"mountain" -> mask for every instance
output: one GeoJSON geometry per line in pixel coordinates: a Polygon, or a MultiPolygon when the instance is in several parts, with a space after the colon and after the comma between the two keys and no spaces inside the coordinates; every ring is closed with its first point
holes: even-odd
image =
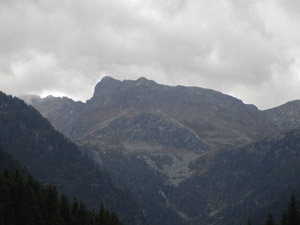
{"type": "Polygon", "coordinates": [[[93,97],[85,103],[75,102],[71,99],[50,97],[43,99],[33,99],[32,103],[55,127],[80,145],[81,149],[97,162],[100,167],[106,169],[118,185],[129,188],[135,196],[149,224],[180,224],[240,224],[250,216],[257,222],[260,218],[258,212],[271,209],[273,204],[282,203],[281,199],[288,199],[280,193],[289,194],[299,186],[297,175],[299,162],[298,147],[299,139],[297,130],[289,135],[282,135],[282,126],[265,111],[258,110],[255,106],[245,104],[240,100],[213,90],[196,87],[171,86],[161,85],[144,77],[134,81],[130,80],[119,81],[110,77],[105,77],[96,85],[93,97]]]}
{"type": "Polygon", "coordinates": [[[195,171],[194,175],[180,184],[174,193],[169,194],[170,200],[176,205],[184,209],[183,213],[195,219],[194,224],[201,222],[201,224],[239,224],[248,217],[252,218],[253,224],[257,224],[262,223],[266,214],[272,212],[277,219],[281,216],[281,212],[287,203],[286,201],[292,192],[300,197],[300,182],[298,178],[300,171],[300,130],[298,129],[289,132],[276,139],[264,139],[247,145],[242,147],[220,151],[208,157],[200,157],[191,165],[191,169],[195,171]],[[198,212],[201,200],[203,208],[198,212]]]}
{"type": "Polygon", "coordinates": [[[148,164],[155,167],[158,171],[168,177],[170,183],[176,184],[190,175],[188,164],[200,154],[204,154],[213,149],[235,146],[240,146],[265,136],[277,134],[279,130],[274,124],[270,122],[265,113],[259,110],[254,105],[247,105],[235,98],[215,91],[201,88],[179,86],[175,87],[160,85],[145,78],[140,78],[135,81],[128,80],[122,81],[116,80],[110,77],[105,77],[96,85],[93,97],[85,103],[73,101],[67,98],[48,97],[44,99],[33,99],[32,103],[55,127],[73,140],[84,143],[93,143],[99,146],[113,146],[129,153],[146,154],[148,164]],[[163,162],[160,158],[164,158],[163,162]]]}
{"type": "MultiPolygon", "coordinates": [[[[86,104],[79,102],[75,102],[67,98],[59,98],[49,97],[45,99],[33,100],[33,105],[47,117],[54,125],[58,129],[72,138],[81,138],[83,133],[93,137],[101,135],[105,138],[110,138],[108,134],[102,133],[103,129],[107,129],[117,123],[133,123],[132,126],[142,126],[142,124],[133,124],[145,120],[153,120],[158,123],[162,121],[168,125],[171,124],[176,128],[182,128],[191,138],[198,139],[203,145],[208,145],[211,147],[249,143],[257,138],[268,134],[275,129],[263,112],[259,111],[255,106],[243,104],[243,102],[230,96],[211,90],[195,87],[189,87],[179,86],[173,87],[158,84],[145,78],[140,78],[136,81],[126,80],[122,81],[116,80],[110,77],[105,77],[96,85],[93,97],[86,104]],[[138,121],[132,119],[138,116],[143,117],[138,121]]],[[[116,140],[111,141],[114,145],[124,143],[123,138],[117,135],[116,140]]],[[[150,141],[142,137],[144,143],[156,141],[154,136],[150,141]]],[[[173,129],[159,124],[162,129],[162,133],[166,129],[173,129]]],[[[200,149],[199,145],[195,148],[200,149]]],[[[145,134],[136,134],[142,136],[145,134]]]]}
{"type": "Polygon", "coordinates": [[[68,194],[71,200],[76,196],[80,199],[84,200],[89,207],[94,209],[99,208],[101,202],[111,209],[118,213],[120,218],[127,224],[138,224],[143,223],[143,215],[133,197],[128,190],[122,190],[115,185],[107,174],[99,170],[95,163],[82,154],[79,147],[54,129],[52,125],[35,109],[31,106],[26,105],[23,101],[17,98],[6,95],[0,91],[0,145],[10,154],[23,165],[25,166],[30,173],[44,184],[52,183],[57,186],[59,192],[68,194]]]}
{"type": "Polygon", "coordinates": [[[275,124],[277,124],[280,129],[284,132],[292,130],[297,128],[300,127],[300,100],[294,100],[296,101],[291,101],[277,107],[268,110],[264,110],[268,118],[275,124]]]}

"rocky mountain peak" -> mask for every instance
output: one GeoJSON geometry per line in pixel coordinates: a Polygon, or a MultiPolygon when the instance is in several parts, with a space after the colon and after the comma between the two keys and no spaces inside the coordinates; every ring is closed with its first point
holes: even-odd
{"type": "Polygon", "coordinates": [[[151,80],[146,79],[145,77],[141,77],[136,80],[127,80],[121,81],[108,76],[106,76],[97,84],[95,88],[93,97],[88,102],[93,104],[100,105],[104,104],[108,102],[113,102],[112,99],[119,100],[121,101],[121,103],[127,104],[127,101],[131,101],[135,102],[138,95],[140,97],[146,95],[146,97],[149,93],[153,93],[152,89],[156,89],[159,85],[155,82],[151,80]],[[151,91],[144,91],[149,90],[151,91]]]}
{"type": "Polygon", "coordinates": [[[122,82],[119,80],[117,80],[109,76],[104,76],[101,81],[96,85],[94,90],[94,94],[92,98],[93,99],[103,99],[109,96],[120,86],[122,82]]]}
{"type": "MultiPolygon", "coordinates": [[[[256,106],[244,104],[241,100],[220,92],[199,87],[171,86],[158,84],[143,77],[136,80],[128,80],[120,81],[110,77],[104,77],[96,86],[93,98],[86,103],[79,104],[74,102],[59,101],[57,105],[51,104],[51,98],[33,105],[49,119],[56,128],[83,146],[85,151],[89,151],[96,161],[113,173],[120,183],[129,184],[138,195],[142,203],[148,204],[150,195],[154,203],[166,202],[166,207],[175,206],[179,213],[189,219],[187,224],[213,224],[211,219],[230,217],[230,223],[219,220],[215,224],[231,224],[233,216],[228,216],[229,209],[235,209],[235,215],[245,213],[244,209],[252,199],[254,207],[255,201],[269,195],[269,189],[262,193],[256,184],[269,185],[276,185],[276,189],[271,186],[270,190],[278,190],[278,180],[283,180],[282,190],[287,190],[285,181],[291,177],[294,183],[299,172],[294,165],[299,165],[300,157],[293,149],[299,150],[299,131],[290,133],[289,136],[283,136],[277,141],[268,142],[269,136],[277,136],[282,129],[289,130],[295,125],[300,127],[300,101],[294,101],[270,110],[260,111],[256,106]],[[258,139],[263,139],[259,142],[246,145],[258,139]],[[280,174],[280,179],[275,178],[274,174],[280,174]],[[297,161],[288,164],[294,157],[297,161]]],[[[142,205],[148,215],[154,215],[149,205],[142,205]]],[[[166,219],[159,222],[148,224],[165,224],[166,219]]],[[[153,205],[153,209],[160,210],[157,205],[153,205]]],[[[273,202],[274,197],[270,197],[269,202],[273,202]]],[[[266,206],[256,205],[257,208],[266,206]]]]}
{"type": "Polygon", "coordinates": [[[150,86],[158,84],[154,81],[150,80],[148,80],[148,79],[144,77],[142,77],[138,78],[135,82],[135,85],[143,85],[150,86]]]}
{"type": "MultiPolygon", "coordinates": [[[[35,104],[35,106],[55,124],[58,125],[58,129],[71,135],[70,131],[77,131],[77,135],[85,133],[91,136],[95,135],[100,137],[105,129],[111,125],[114,125],[113,121],[117,120],[118,127],[123,126],[127,127],[136,118],[142,118],[144,123],[150,123],[151,127],[158,127],[157,121],[148,120],[150,117],[139,116],[157,113],[164,115],[161,119],[167,123],[172,123],[176,129],[183,128],[194,135],[205,144],[212,146],[231,146],[247,143],[263,135],[274,133],[277,128],[271,124],[265,114],[254,106],[245,104],[240,100],[213,90],[197,87],[169,86],[160,84],[142,77],[136,80],[126,80],[122,81],[106,76],[96,85],[94,94],[92,98],[84,104],[74,106],[71,104],[58,104],[48,108],[46,104],[35,104]],[[61,121],[65,119],[65,124],[61,121]],[[123,124],[119,124],[120,120],[123,124]]],[[[115,141],[115,131],[111,130],[108,140],[112,143],[121,142],[127,140],[127,133],[120,134],[121,141],[115,141]]],[[[149,137],[152,133],[146,133],[150,130],[145,130],[145,137],[149,137]]],[[[136,126],[132,130],[138,130],[136,126]]],[[[134,125],[139,126],[139,122],[134,125]]]]}

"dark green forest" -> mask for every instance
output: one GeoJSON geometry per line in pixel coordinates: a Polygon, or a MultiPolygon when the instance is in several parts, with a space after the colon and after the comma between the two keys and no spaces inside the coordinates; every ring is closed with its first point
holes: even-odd
{"type": "Polygon", "coordinates": [[[82,154],[78,146],[56,130],[39,112],[16,97],[8,96],[0,91],[0,145],[16,160],[22,164],[34,178],[38,179],[41,184],[46,184],[50,183],[55,185],[59,194],[65,193],[70,200],[76,197],[83,200],[88,208],[98,210],[101,202],[110,209],[117,213],[125,224],[135,224],[135,220],[144,221],[143,216],[134,197],[128,190],[117,187],[107,173],[97,167],[93,161],[86,156],[82,154]]]}
{"type": "Polygon", "coordinates": [[[76,197],[71,204],[65,195],[59,196],[55,186],[49,184],[44,187],[36,180],[29,176],[26,180],[17,169],[14,173],[7,170],[0,170],[0,220],[2,225],[101,225],[122,225],[115,213],[111,212],[101,204],[99,212],[89,210],[83,202],[76,199],[76,197]]]}
{"type": "MultiPolygon", "coordinates": [[[[293,193],[287,208],[282,212],[282,215],[280,221],[275,221],[272,214],[270,213],[268,214],[266,219],[263,225],[300,225],[300,202],[297,202],[296,198],[295,197],[293,193]]],[[[252,225],[251,219],[249,218],[247,222],[247,225],[252,225]]]]}
{"type": "Polygon", "coordinates": [[[21,172],[24,176],[28,176],[29,174],[27,170],[28,169],[23,168],[21,164],[16,160],[8,153],[4,151],[2,147],[0,145],[0,170],[2,170],[2,171],[6,169],[14,171],[17,170],[21,172]]]}
{"type": "Polygon", "coordinates": [[[74,198],[72,202],[63,194],[59,195],[55,186],[51,184],[41,185],[39,181],[33,178],[30,174],[27,169],[23,168],[22,165],[9,154],[0,147],[0,224],[3,225],[83,225],[122,225],[116,214],[105,208],[103,204],[99,204],[99,210],[96,211],[88,209],[84,203],[74,198]]]}

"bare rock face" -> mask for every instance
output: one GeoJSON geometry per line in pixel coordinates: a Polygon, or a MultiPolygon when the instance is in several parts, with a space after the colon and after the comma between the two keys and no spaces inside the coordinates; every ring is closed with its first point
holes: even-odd
{"type": "Polygon", "coordinates": [[[128,80],[120,81],[110,77],[105,77],[96,85],[93,97],[85,103],[72,101],[72,99],[48,97],[44,99],[33,100],[32,104],[47,118],[51,121],[56,128],[74,140],[82,142],[97,143],[101,145],[117,146],[122,148],[125,152],[132,154],[143,154],[148,164],[167,176],[171,183],[177,183],[176,179],[191,175],[188,165],[199,155],[214,149],[244,145],[257,139],[277,132],[276,127],[269,121],[264,112],[260,111],[253,105],[246,105],[240,100],[216,91],[197,87],[171,86],[161,85],[142,77],[137,80],[128,80]],[[157,160],[161,157],[167,157],[172,158],[173,166],[166,164],[158,165],[157,160]],[[174,176],[174,165],[178,165],[182,169],[174,176]],[[184,157],[185,154],[193,154],[193,157],[184,157]]]}
{"type": "Polygon", "coordinates": [[[300,127],[300,100],[294,100],[296,101],[291,101],[286,103],[282,105],[265,111],[266,114],[269,119],[280,128],[280,130],[284,131],[284,132],[292,130],[300,127]]]}
{"type": "MultiPolygon", "coordinates": [[[[276,135],[281,131],[280,120],[281,116],[275,111],[259,111],[256,106],[245,104],[240,100],[216,91],[197,87],[171,86],[161,85],[145,78],[120,81],[109,77],[105,77],[96,85],[93,97],[85,103],[75,102],[70,99],[49,97],[44,99],[33,100],[32,104],[47,118],[52,122],[55,127],[73,140],[82,145],[85,150],[90,152],[97,162],[107,169],[113,176],[117,183],[131,188],[141,201],[141,208],[145,207],[145,215],[157,215],[157,210],[167,210],[161,218],[149,217],[150,224],[181,224],[218,224],[217,220],[222,217],[228,215],[228,210],[238,202],[242,202],[247,189],[247,181],[243,181],[238,188],[231,190],[231,184],[222,178],[224,173],[229,178],[233,173],[238,174],[238,180],[244,177],[238,173],[247,173],[243,163],[239,164],[239,159],[235,159],[241,171],[231,164],[236,154],[242,154],[240,158],[247,159],[248,155],[238,148],[262,138],[276,135]],[[240,193],[239,198],[235,198],[230,202],[221,198],[230,194],[232,198],[238,190],[240,193]],[[181,221],[173,218],[181,218],[181,221]],[[149,204],[150,198],[153,203],[149,204]]],[[[291,125],[297,116],[296,113],[288,117],[291,125]]]]}
{"type": "MultiPolygon", "coordinates": [[[[52,122],[54,126],[72,139],[83,142],[96,142],[111,145],[120,146],[129,152],[133,149],[137,152],[144,153],[169,155],[176,151],[184,152],[192,152],[197,155],[217,148],[244,145],[264,136],[276,133],[276,128],[268,119],[264,113],[252,105],[247,105],[235,98],[216,91],[197,87],[171,86],[161,85],[142,77],[137,80],[128,80],[120,81],[110,77],[105,77],[96,85],[93,97],[85,103],[72,101],[72,99],[48,97],[44,99],[35,99],[31,102],[42,114],[52,122]]],[[[187,166],[191,160],[188,156],[189,160],[184,162],[187,166]]],[[[151,156],[148,161],[151,165],[151,156]]],[[[163,170],[157,167],[159,171],[163,170]]]]}
{"type": "Polygon", "coordinates": [[[62,98],[58,97],[49,96],[47,97],[42,99],[37,97],[30,99],[27,103],[31,104],[37,108],[45,118],[46,118],[51,122],[54,127],[65,134],[69,133],[64,129],[67,129],[68,127],[72,127],[73,122],[74,124],[74,119],[78,117],[83,109],[84,103],[80,102],[81,101],[76,102],[69,98],[65,97],[62,98]]]}
{"type": "Polygon", "coordinates": [[[122,81],[116,80],[110,77],[105,77],[96,85],[93,97],[86,104],[72,102],[70,99],[48,98],[32,103],[51,121],[56,121],[55,115],[62,117],[58,122],[54,124],[58,129],[66,133],[70,136],[71,130],[75,130],[79,129],[82,134],[81,136],[91,135],[107,126],[111,122],[116,119],[123,118],[131,119],[145,113],[161,114],[167,120],[193,132],[201,141],[211,146],[218,146],[244,144],[252,141],[259,137],[272,133],[275,128],[269,121],[263,112],[258,110],[255,106],[243,104],[243,102],[230,96],[211,90],[195,87],[187,87],[179,86],[175,87],[160,85],[145,78],[140,78],[136,81],[128,80],[122,81]],[[64,117],[66,121],[76,118],[71,124],[61,121],[64,117]]]}

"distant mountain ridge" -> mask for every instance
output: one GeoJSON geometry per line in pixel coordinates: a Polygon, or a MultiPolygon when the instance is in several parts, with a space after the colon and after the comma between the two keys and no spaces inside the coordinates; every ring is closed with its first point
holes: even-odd
{"type": "Polygon", "coordinates": [[[79,143],[93,143],[99,146],[114,146],[130,153],[151,154],[147,157],[147,163],[169,178],[169,182],[176,184],[191,175],[188,165],[199,155],[216,149],[244,145],[260,138],[279,134],[279,128],[269,120],[266,114],[252,105],[245,104],[240,100],[213,90],[196,87],[172,86],[161,85],[143,77],[136,80],[128,80],[120,81],[110,77],[105,77],[96,85],[93,97],[85,103],[74,101],[68,98],[61,98],[49,97],[42,99],[34,98],[31,103],[60,131],[79,143]],[[161,163],[157,155],[177,163],[168,163],[163,166],[156,166],[161,163]],[[190,152],[187,157],[186,151],[190,152]]]}
{"type": "Polygon", "coordinates": [[[197,87],[171,86],[161,85],[145,78],[121,81],[105,76],[96,86],[93,97],[85,103],[75,102],[70,99],[49,97],[44,99],[33,99],[32,104],[59,130],[76,142],[103,168],[110,172],[115,181],[122,186],[129,187],[138,197],[139,204],[150,224],[156,225],[187,224],[233,224],[230,218],[235,218],[234,224],[239,224],[245,219],[261,210],[272,209],[271,204],[281,199],[276,190],[292,191],[298,187],[295,172],[289,163],[296,166],[300,160],[297,146],[300,136],[296,129],[299,124],[294,123],[298,115],[296,106],[286,109],[279,107],[275,110],[260,111],[255,106],[245,104],[240,100],[216,91],[197,87]],[[278,162],[281,170],[290,175],[285,180],[285,175],[280,172],[276,178],[278,162]],[[271,189],[270,193],[266,193],[262,188],[271,189]],[[267,200],[260,205],[256,202],[267,200]],[[286,132],[293,134],[288,136],[286,132]],[[289,115],[290,110],[294,111],[289,115]]]}
{"type": "Polygon", "coordinates": [[[77,137],[82,136],[72,132],[90,133],[100,129],[99,125],[104,126],[111,121],[117,118],[122,117],[130,118],[136,115],[146,113],[158,113],[167,117],[195,133],[204,143],[207,142],[211,146],[244,144],[252,141],[259,137],[272,133],[276,129],[263,112],[259,111],[255,106],[243,104],[242,101],[227,95],[212,90],[195,87],[173,86],[160,85],[145,78],[140,78],[135,81],[129,80],[120,81],[109,77],[105,77],[96,85],[93,97],[85,103],[75,102],[66,98],[48,98],[37,100],[36,98],[32,103],[39,110],[60,130],[71,137],[77,137]],[[60,117],[65,120],[62,124],[60,121],[60,117]]]}

